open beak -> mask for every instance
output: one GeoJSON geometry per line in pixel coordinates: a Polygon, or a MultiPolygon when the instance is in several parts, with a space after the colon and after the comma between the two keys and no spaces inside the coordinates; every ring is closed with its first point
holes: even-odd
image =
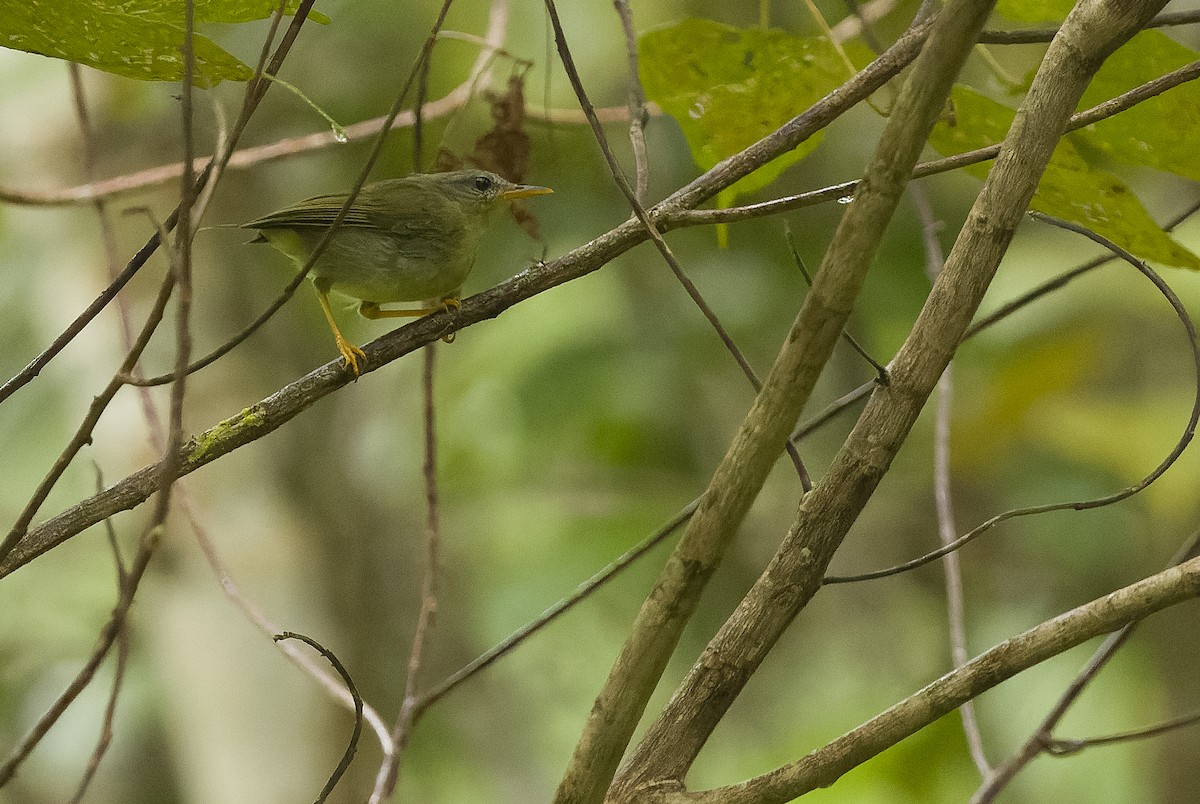
{"type": "Polygon", "coordinates": [[[517,185],[500,193],[500,197],[509,200],[549,194],[554,192],[552,189],[540,186],[524,185],[517,185]]]}

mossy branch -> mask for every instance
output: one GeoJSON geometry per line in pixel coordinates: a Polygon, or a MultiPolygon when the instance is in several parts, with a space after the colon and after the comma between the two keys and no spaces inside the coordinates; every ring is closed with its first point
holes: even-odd
{"type": "MultiPolygon", "coordinates": [[[[550,263],[538,265],[489,290],[465,300],[460,311],[432,315],[387,334],[364,347],[367,357],[363,371],[364,375],[444,335],[496,316],[516,303],[596,270],[648,238],[642,223],[630,220],[550,263]]],[[[648,212],[652,220],[698,205],[732,183],[799,144],[875,91],[913,61],[928,31],[926,26],[911,31],[844,85],[755,145],[714,167],[648,212]]],[[[350,382],[353,378],[332,362],[299,379],[248,409],[254,415],[230,417],[185,443],[181,451],[181,476],[273,431],[318,400],[350,382]]],[[[148,466],[30,530],[0,563],[0,578],[107,517],[143,503],[156,489],[157,466],[148,466]]]]}

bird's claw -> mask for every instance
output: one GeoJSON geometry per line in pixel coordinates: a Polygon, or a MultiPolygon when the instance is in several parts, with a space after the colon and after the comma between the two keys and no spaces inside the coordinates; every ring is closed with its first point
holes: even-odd
{"type": "Polygon", "coordinates": [[[366,359],[365,353],[359,348],[339,337],[337,340],[337,347],[343,358],[347,367],[351,370],[356,378],[360,375],[360,369],[358,363],[359,358],[366,359]]]}
{"type": "MultiPolygon", "coordinates": [[[[455,312],[462,308],[461,301],[455,297],[449,297],[442,300],[442,310],[446,312],[455,312]]],[[[445,343],[449,344],[454,342],[456,336],[456,332],[451,332],[442,336],[441,340],[445,343]]]]}

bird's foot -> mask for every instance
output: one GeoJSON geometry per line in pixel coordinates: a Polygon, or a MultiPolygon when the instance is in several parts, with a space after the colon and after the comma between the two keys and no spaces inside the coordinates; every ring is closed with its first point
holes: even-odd
{"type": "Polygon", "coordinates": [[[360,369],[358,363],[359,357],[365,361],[365,353],[359,348],[350,343],[339,335],[336,338],[336,345],[345,362],[346,366],[352,371],[356,379],[360,374],[360,369]]]}
{"type": "MultiPolygon", "coordinates": [[[[442,300],[441,305],[441,309],[447,312],[453,312],[461,309],[461,301],[456,297],[447,297],[442,300]]],[[[441,337],[442,342],[449,344],[454,342],[456,337],[456,332],[451,332],[441,337]]]]}

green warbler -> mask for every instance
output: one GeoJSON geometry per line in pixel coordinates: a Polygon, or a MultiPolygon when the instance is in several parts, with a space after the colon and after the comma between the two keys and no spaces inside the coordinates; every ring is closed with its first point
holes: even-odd
{"type": "MultiPolygon", "coordinates": [[[[327,298],[331,290],[361,300],[357,311],[366,318],[416,317],[459,305],[458,293],[473,265],[488,213],[506,200],[552,193],[550,188],[515,184],[484,170],[463,170],[445,173],[419,174],[364,185],[309,274],[341,355],[356,376],[359,372],[358,360],[366,355],[341,335],[327,298]],[[423,302],[420,309],[380,309],[380,303],[423,302]]],[[[268,242],[302,268],[346,202],[347,194],[320,195],[244,224],[242,228],[259,231],[253,242],[268,242]]]]}

